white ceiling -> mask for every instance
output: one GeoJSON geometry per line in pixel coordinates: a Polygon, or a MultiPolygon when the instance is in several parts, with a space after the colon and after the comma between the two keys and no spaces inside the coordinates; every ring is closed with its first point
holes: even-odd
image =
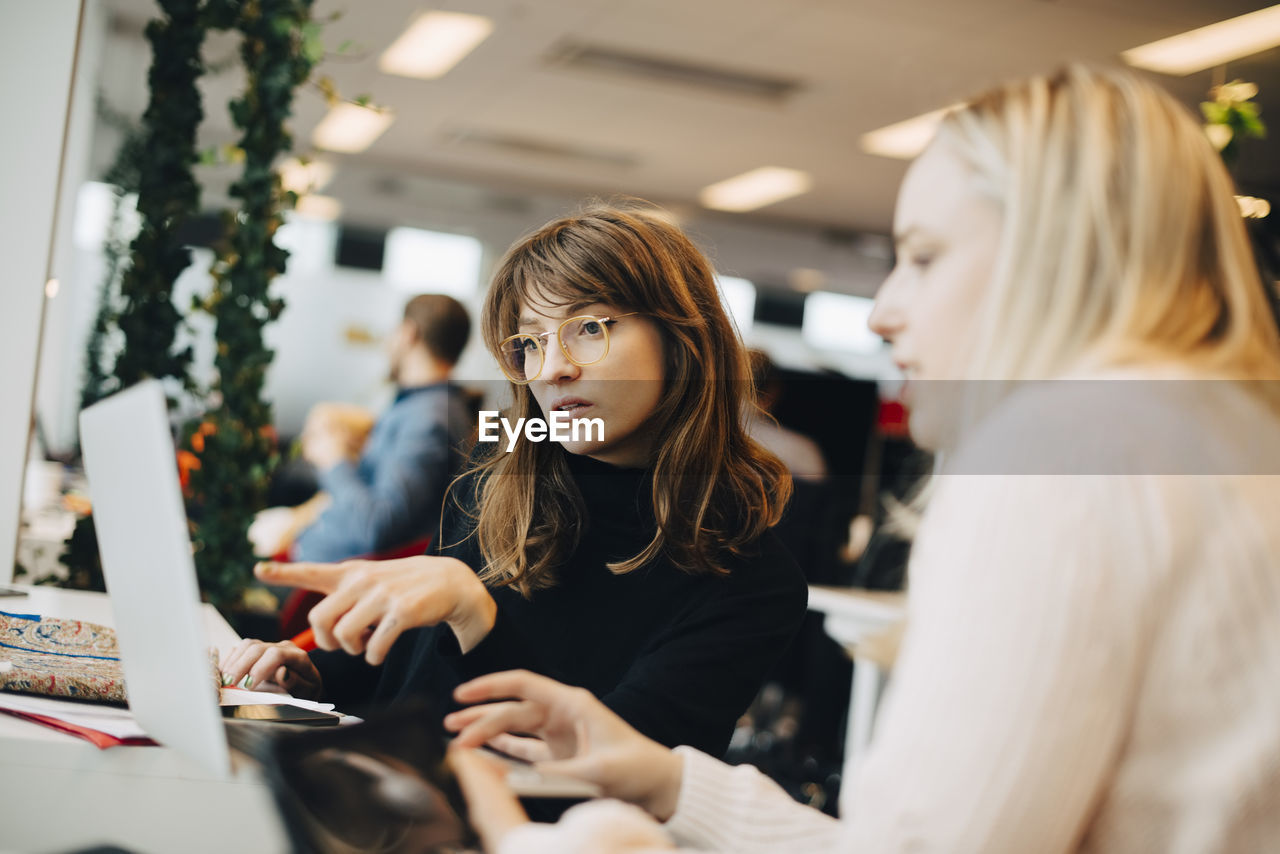
{"type": "MultiPolygon", "coordinates": [[[[490,193],[632,194],[691,211],[702,186],[762,165],[807,169],[816,179],[812,192],[741,217],[763,224],[817,225],[827,229],[886,232],[904,163],[859,153],[858,138],[866,131],[949,104],[1008,76],[1047,70],[1067,60],[1115,61],[1120,50],[1271,4],[1238,0],[605,0],[459,0],[438,6],[403,0],[318,0],[317,15],[346,10],[326,31],[326,44],[357,43],[359,56],[332,58],[321,67],[347,97],[367,93],[396,111],[397,121],[365,154],[333,156],[339,175],[327,193],[340,197],[349,216],[378,221],[381,196],[402,182],[447,180],[480,186],[490,193]],[[723,70],[761,74],[798,82],[796,94],[775,102],[613,74],[569,69],[548,58],[570,40],[723,70]],[[418,12],[431,7],[485,14],[497,21],[494,33],[443,79],[422,81],[382,75],[376,58],[418,12]],[[485,137],[598,154],[596,160],[486,146],[485,137]]],[[[145,105],[146,48],[140,28],[155,7],[147,0],[109,0],[115,26],[104,47],[101,80],[105,99],[116,108],[137,115],[145,105]]],[[[1226,73],[1260,82],[1264,112],[1280,116],[1280,51],[1273,50],[1231,66],[1226,73]]],[[[232,71],[207,82],[205,143],[235,138],[222,105],[241,84],[232,71]]],[[[1280,188],[1280,163],[1274,143],[1255,145],[1241,165],[1241,180],[1261,191],[1280,188]]],[[[306,91],[298,96],[293,128],[302,149],[326,108],[319,95],[306,91]]],[[[1206,72],[1182,79],[1160,78],[1190,106],[1203,97],[1215,78],[1206,72]]],[[[206,53],[213,62],[234,52],[234,39],[212,39],[206,53]]]]}

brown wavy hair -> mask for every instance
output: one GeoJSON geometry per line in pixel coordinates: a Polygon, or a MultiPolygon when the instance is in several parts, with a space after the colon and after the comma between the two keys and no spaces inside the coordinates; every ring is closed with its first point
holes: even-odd
{"type": "MultiPolygon", "coordinates": [[[[607,565],[614,574],[628,573],[662,554],[687,573],[727,574],[725,555],[743,553],[778,520],[791,493],[791,480],[781,461],[746,435],[743,416],[756,405],[746,352],[721,302],[710,261],[660,210],[638,204],[595,205],[546,225],[512,245],[498,266],[481,312],[484,343],[495,355],[502,340],[516,332],[521,307],[532,295],[566,304],[600,302],[647,315],[660,330],[664,352],[664,391],[646,426],[655,437],[650,466],[656,532],[648,545],[635,556],[607,565]]],[[[489,585],[516,587],[524,595],[555,584],[555,569],[575,551],[586,511],[561,446],[550,442],[520,442],[510,454],[496,447],[467,473],[478,477],[474,529],[485,565],[478,574],[489,585]]],[[[510,420],[542,415],[529,387],[512,384],[513,403],[503,415],[510,420]]]]}

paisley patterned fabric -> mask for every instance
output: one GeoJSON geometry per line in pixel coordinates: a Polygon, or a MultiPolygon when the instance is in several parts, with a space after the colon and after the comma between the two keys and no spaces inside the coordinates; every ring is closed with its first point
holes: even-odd
{"type": "Polygon", "coordinates": [[[126,694],[116,635],[113,629],[88,622],[0,612],[0,661],[9,661],[13,666],[0,674],[0,690],[21,692],[73,699],[126,704],[126,694]]]}

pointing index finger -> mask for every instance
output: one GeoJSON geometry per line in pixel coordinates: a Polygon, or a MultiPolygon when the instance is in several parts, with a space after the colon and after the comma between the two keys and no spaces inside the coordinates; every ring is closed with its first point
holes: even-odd
{"type": "Polygon", "coordinates": [[[285,563],[268,561],[258,563],[255,567],[255,574],[260,580],[272,584],[297,587],[327,594],[336,590],[346,571],[343,565],[305,562],[285,563]]]}

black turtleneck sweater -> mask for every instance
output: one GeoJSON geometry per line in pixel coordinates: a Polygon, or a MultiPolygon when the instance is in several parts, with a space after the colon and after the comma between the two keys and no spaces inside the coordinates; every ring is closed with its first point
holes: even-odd
{"type": "MultiPolygon", "coordinates": [[[[568,455],[571,473],[582,494],[588,517],[577,549],[557,571],[555,587],[534,592],[529,600],[510,588],[490,589],[498,608],[494,628],[482,642],[464,656],[447,626],[411,630],[398,639],[382,668],[372,668],[342,652],[311,654],[322,674],[327,698],[346,708],[425,697],[443,714],[453,707],[451,691],[459,683],[486,673],[523,668],[590,690],[639,731],[667,746],[688,744],[715,756],[724,753],[735,724],[802,623],[808,591],[799,567],[770,531],[749,556],[726,558],[729,576],[690,575],[661,557],[628,574],[614,575],[605,564],[635,555],[648,544],[654,531],[650,478],[645,471],[616,468],[582,456],[568,455]]],[[[443,553],[478,569],[483,562],[475,538],[466,536],[471,523],[451,498],[443,519],[443,553]]],[[[476,483],[464,480],[452,492],[463,500],[473,500],[476,483]]]]}

